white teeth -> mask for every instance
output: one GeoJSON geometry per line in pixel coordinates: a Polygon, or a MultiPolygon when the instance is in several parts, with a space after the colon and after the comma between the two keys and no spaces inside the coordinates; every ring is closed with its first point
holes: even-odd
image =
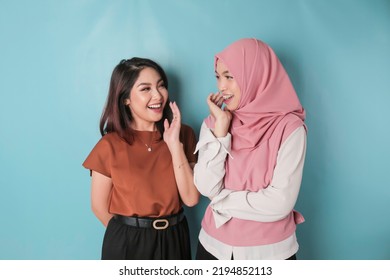
{"type": "Polygon", "coordinates": [[[155,109],[161,108],[161,104],[155,104],[157,105],[152,105],[148,106],[148,108],[155,109]]]}
{"type": "Polygon", "coordinates": [[[233,97],[233,95],[225,95],[227,96],[223,96],[224,101],[225,100],[229,99],[233,97]]]}

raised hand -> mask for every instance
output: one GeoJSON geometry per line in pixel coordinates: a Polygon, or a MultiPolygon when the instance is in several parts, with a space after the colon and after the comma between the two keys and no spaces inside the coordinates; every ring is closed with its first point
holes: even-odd
{"type": "Polygon", "coordinates": [[[230,125],[232,117],[232,116],[231,112],[226,109],[226,106],[223,110],[222,108],[223,100],[223,96],[219,93],[214,93],[216,94],[211,93],[207,98],[207,102],[210,112],[211,116],[214,118],[215,122],[215,126],[213,132],[216,137],[223,137],[227,135],[230,125]]]}
{"type": "Polygon", "coordinates": [[[179,135],[180,135],[181,121],[181,114],[176,102],[170,102],[169,105],[171,109],[173,114],[173,118],[171,123],[170,125],[167,119],[164,120],[164,131],[163,138],[167,145],[170,150],[175,145],[180,144],[179,135]]]}

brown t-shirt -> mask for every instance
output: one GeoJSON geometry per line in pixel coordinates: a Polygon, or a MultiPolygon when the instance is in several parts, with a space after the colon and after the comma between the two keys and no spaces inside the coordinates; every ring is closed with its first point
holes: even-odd
{"type": "MultiPolygon", "coordinates": [[[[153,132],[145,131],[136,131],[135,141],[130,145],[115,133],[109,133],[103,136],[93,149],[83,164],[84,167],[102,174],[112,179],[112,189],[110,195],[109,212],[113,214],[118,214],[128,216],[142,216],[155,217],[169,215],[177,213],[181,207],[181,203],[174,174],[171,155],[165,142],[161,139],[158,131],[153,132]],[[149,152],[145,144],[151,147],[152,151],[149,152]]],[[[180,136],[188,162],[193,163],[197,162],[194,154],[196,143],[196,138],[192,128],[183,124],[181,128],[180,136]]]]}

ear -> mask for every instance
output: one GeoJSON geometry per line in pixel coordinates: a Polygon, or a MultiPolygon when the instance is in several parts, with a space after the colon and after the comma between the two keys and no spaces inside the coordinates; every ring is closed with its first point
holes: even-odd
{"type": "Polygon", "coordinates": [[[130,99],[128,98],[127,97],[124,101],[125,106],[126,105],[129,105],[130,103],[130,99]]]}

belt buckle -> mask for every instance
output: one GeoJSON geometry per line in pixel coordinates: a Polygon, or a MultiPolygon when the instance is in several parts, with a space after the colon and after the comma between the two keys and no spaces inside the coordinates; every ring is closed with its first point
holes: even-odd
{"type": "Polygon", "coordinates": [[[169,221],[166,219],[158,219],[154,220],[152,224],[153,228],[157,230],[161,230],[166,229],[169,225],[169,221]],[[156,225],[159,223],[166,223],[162,226],[156,225]]]}

